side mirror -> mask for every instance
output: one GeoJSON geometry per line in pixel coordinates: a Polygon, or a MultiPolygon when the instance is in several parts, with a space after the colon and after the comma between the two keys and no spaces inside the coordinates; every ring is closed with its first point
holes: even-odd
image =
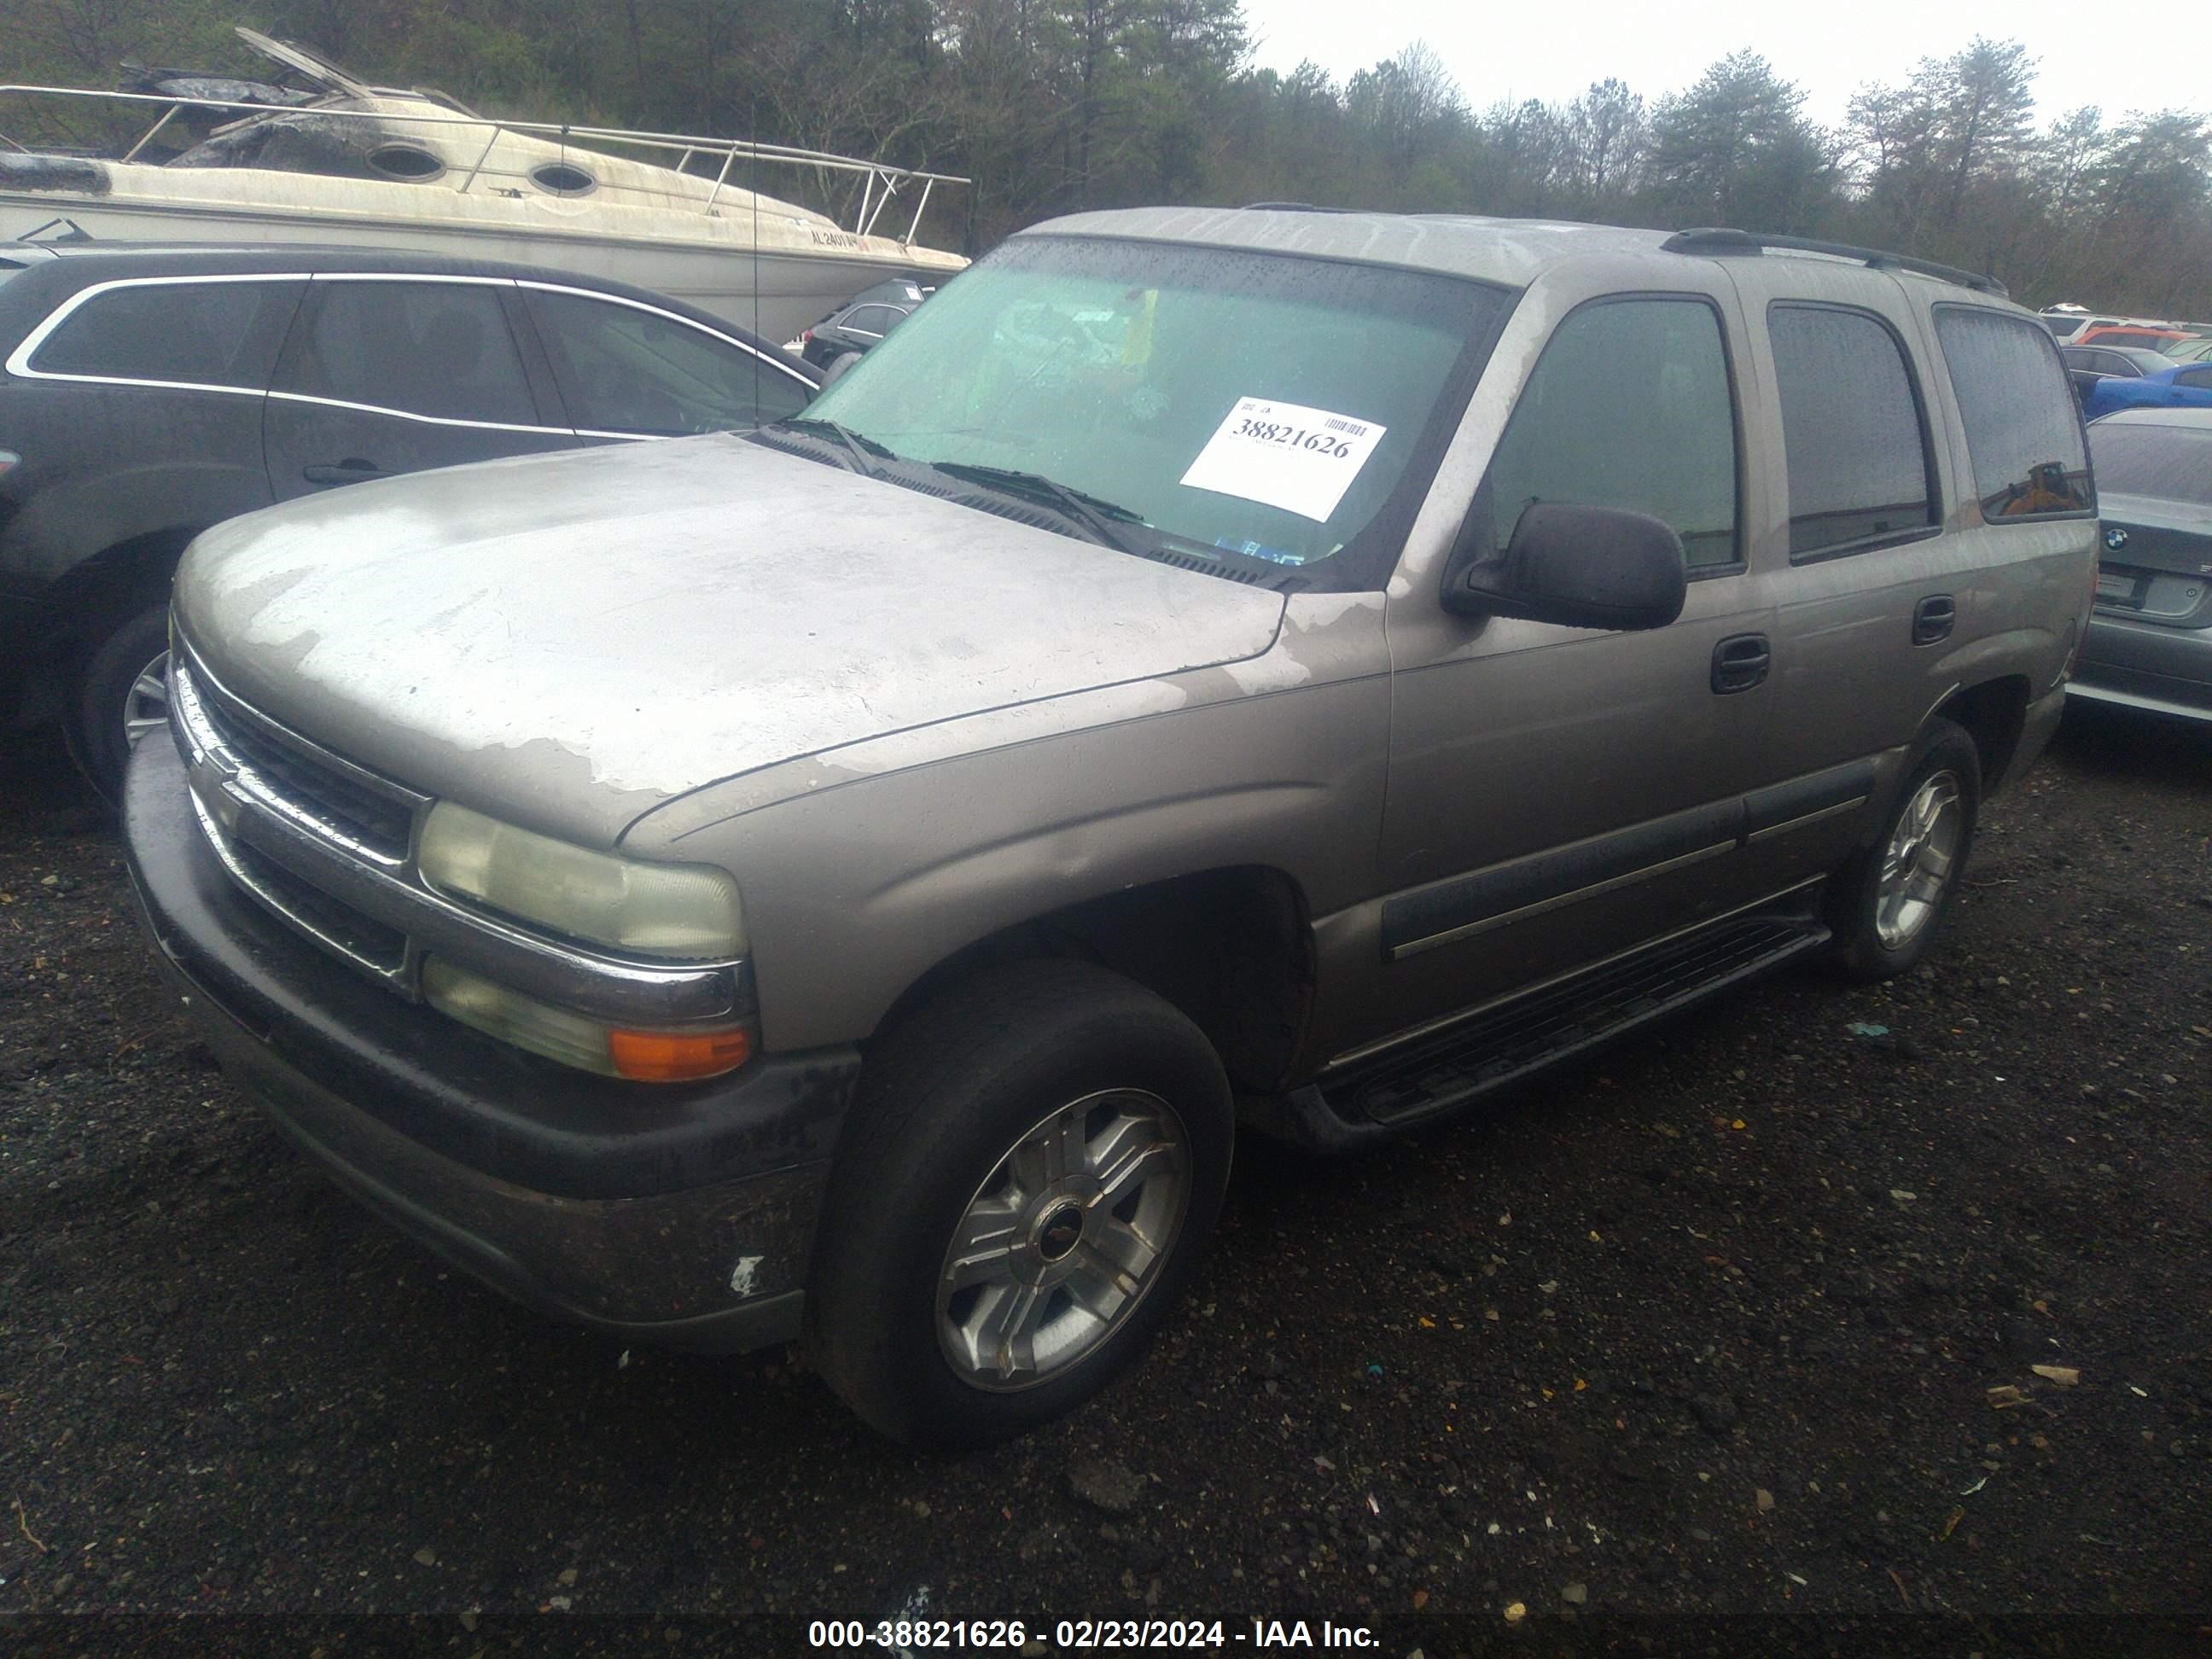
{"type": "Polygon", "coordinates": [[[1622,630],[1651,629],[1668,626],[1680,616],[1686,590],[1685,558],[1680,538],[1673,529],[1656,517],[1623,509],[1539,501],[1522,511],[1504,555],[1453,565],[1441,597],[1445,610],[1457,615],[1510,617],[1574,627],[1622,630]]]}

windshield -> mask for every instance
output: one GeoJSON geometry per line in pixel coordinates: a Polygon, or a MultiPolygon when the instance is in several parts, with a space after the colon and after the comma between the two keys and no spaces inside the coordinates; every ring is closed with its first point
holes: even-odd
{"type": "Polygon", "coordinates": [[[2098,422],[2087,428],[2099,491],[2130,495],[2212,506],[2212,429],[2130,422],[2098,422]]]}
{"type": "Polygon", "coordinates": [[[1036,476],[1130,515],[1127,528],[1164,550],[1232,556],[1280,568],[1314,567],[1387,533],[1386,510],[1425,445],[1437,445],[1468,374],[1480,364],[1514,296],[1503,290],[1442,276],[1238,251],[1083,238],[1030,237],[1012,241],[945,288],[805,411],[908,460],[1036,476]]]}

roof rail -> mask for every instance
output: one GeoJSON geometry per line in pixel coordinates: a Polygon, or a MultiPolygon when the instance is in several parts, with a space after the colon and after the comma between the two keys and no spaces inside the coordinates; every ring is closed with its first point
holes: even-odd
{"type": "Polygon", "coordinates": [[[1266,201],[1244,204],[1242,210],[1267,210],[1330,214],[1343,214],[1352,210],[1336,207],[1323,206],[1308,203],[1286,201],[1266,201]]]}
{"type": "Polygon", "coordinates": [[[1996,277],[1891,252],[1814,239],[1784,235],[1759,234],[1729,228],[1707,227],[1680,230],[1662,244],[1662,250],[1688,254],[1757,253],[1768,249],[1820,253],[1861,261],[1871,268],[1905,270],[2003,297],[2008,289],[1996,277]]]}

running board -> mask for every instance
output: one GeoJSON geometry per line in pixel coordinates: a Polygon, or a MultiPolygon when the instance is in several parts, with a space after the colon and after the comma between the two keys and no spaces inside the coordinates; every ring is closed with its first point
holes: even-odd
{"type": "Polygon", "coordinates": [[[1727,918],[1480,1012],[1443,1030],[1413,1039],[1289,1095],[1243,1103],[1253,1125],[1316,1150],[1346,1150],[1447,1116],[1493,1091],[1824,945],[1832,938],[1827,927],[1804,915],[1768,911],[1727,918]]]}

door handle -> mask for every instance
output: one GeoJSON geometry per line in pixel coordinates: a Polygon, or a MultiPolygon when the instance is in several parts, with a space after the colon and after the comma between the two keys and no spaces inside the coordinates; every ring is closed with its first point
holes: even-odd
{"type": "Polygon", "coordinates": [[[1953,596],[1936,595],[1922,599],[1916,606],[1912,620],[1911,641],[1914,646],[1923,646],[1942,641],[1951,635],[1955,622],[1956,608],[1953,596]]]}
{"type": "Polygon", "coordinates": [[[1730,636],[1721,641],[1715,647],[1711,657],[1711,685],[1715,694],[1726,695],[1748,690],[1762,683],[1767,677],[1771,658],[1770,641],[1765,635],[1753,634],[1730,636]]]}
{"type": "Polygon", "coordinates": [[[309,465],[302,468],[301,476],[307,482],[320,484],[341,484],[386,476],[385,470],[372,462],[357,458],[347,458],[334,464],[309,465]]]}

